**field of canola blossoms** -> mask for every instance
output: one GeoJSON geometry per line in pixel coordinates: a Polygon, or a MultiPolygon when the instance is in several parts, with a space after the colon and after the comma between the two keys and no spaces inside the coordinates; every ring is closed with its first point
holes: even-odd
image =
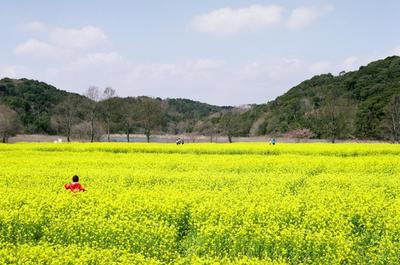
{"type": "Polygon", "coordinates": [[[400,149],[399,145],[381,144],[279,144],[275,146],[264,144],[187,144],[180,146],[169,144],[26,144],[0,145],[0,264],[247,264],[400,264],[400,149]],[[73,196],[62,187],[77,173],[88,191],[73,196]]]}

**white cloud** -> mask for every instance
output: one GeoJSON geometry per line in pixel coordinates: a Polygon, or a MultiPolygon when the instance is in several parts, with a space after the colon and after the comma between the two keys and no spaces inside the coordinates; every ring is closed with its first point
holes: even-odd
{"type": "Polygon", "coordinates": [[[219,60],[207,59],[199,59],[173,63],[134,64],[130,65],[128,72],[124,73],[118,72],[120,83],[117,87],[126,88],[119,94],[130,95],[144,95],[162,97],[181,97],[221,104],[224,100],[231,96],[228,92],[236,88],[231,84],[234,83],[233,75],[225,63],[219,60]]]}
{"type": "Polygon", "coordinates": [[[270,80],[274,79],[275,80],[283,78],[291,73],[291,72],[300,70],[303,66],[301,61],[296,58],[285,58],[281,59],[267,58],[269,59],[260,60],[246,63],[237,70],[237,75],[243,80],[249,81],[260,80],[264,80],[268,79],[270,80]]]}
{"type": "Polygon", "coordinates": [[[66,51],[63,51],[52,45],[42,41],[35,39],[30,39],[20,44],[14,49],[14,53],[17,55],[30,55],[38,57],[48,57],[59,56],[64,55],[66,51]]]}
{"type": "Polygon", "coordinates": [[[314,22],[324,14],[333,10],[333,6],[314,7],[310,6],[312,7],[301,7],[293,9],[287,22],[287,26],[291,29],[300,29],[304,28],[308,26],[314,22]]]}
{"type": "Polygon", "coordinates": [[[160,81],[161,85],[165,80],[177,79],[175,80],[178,84],[181,81],[193,80],[197,80],[206,79],[216,71],[218,71],[223,68],[225,64],[223,61],[208,59],[201,59],[197,60],[192,60],[184,62],[176,63],[162,63],[144,64],[140,64],[132,65],[128,74],[128,78],[132,78],[146,80],[160,81]]]}
{"type": "Polygon", "coordinates": [[[279,6],[273,5],[261,6],[263,5],[251,5],[253,6],[238,9],[226,8],[218,9],[210,12],[210,13],[197,16],[192,19],[191,28],[197,31],[202,32],[216,34],[232,34],[240,31],[253,30],[260,30],[280,23],[282,18],[283,8],[279,6]]]}
{"type": "Polygon", "coordinates": [[[14,51],[15,54],[20,55],[28,55],[36,57],[49,57],[60,58],[83,52],[89,49],[93,50],[93,49],[105,47],[109,43],[109,39],[102,29],[91,26],[86,26],[78,29],[74,29],[48,26],[40,22],[30,22],[21,27],[31,32],[41,30],[46,34],[41,39],[33,38],[17,45],[14,51]]]}
{"type": "Polygon", "coordinates": [[[285,18],[285,8],[278,5],[254,5],[247,7],[234,9],[228,7],[214,10],[206,14],[195,16],[190,24],[190,28],[198,32],[209,33],[217,35],[227,35],[245,31],[253,31],[264,30],[276,26],[286,27],[290,29],[301,29],[306,27],[313,23],[322,16],[328,12],[333,10],[333,6],[329,5],[320,7],[308,6],[299,7],[291,10],[289,16],[285,18]]]}
{"type": "Polygon", "coordinates": [[[114,52],[96,53],[89,54],[79,61],[85,64],[93,64],[104,63],[108,64],[121,62],[122,60],[122,58],[117,52],[113,51],[114,52]]]}
{"type": "MultiPolygon", "coordinates": [[[[309,67],[312,63],[302,61],[296,58],[269,58],[233,65],[217,59],[198,59],[172,63],[148,63],[143,64],[126,61],[116,52],[107,52],[103,53],[95,53],[80,57],[70,63],[44,68],[34,68],[34,74],[27,75],[26,69],[9,68],[6,75],[19,78],[28,76],[50,83],[61,89],[82,93],[89,85],[96,85],[100,87],[111,86],[117,89],[119,96],[136,96],[143,95],[163,97],[180,97],[193,99],[215,104],[233,104],[238,105],[248,103],[259,103],[272,99],[281,94],[286,90],[312,75],[309,67]]],[[[6,69],[0,72],[4,73],[6,69]]]]}
{"type": "MultiPolygon", "coordinates": [[[[178,97],[189,98],[215,104],[232,104],[259,103],[273,99],[304,80],[310,78],[316,74],[331,72],[336,74],[343,69],[348,70],[355,69],[361,64],[372,60],[371,55],[360,55],[328,61],[322,58],[313,60],[294,58],[282,58],[270,57],[238,63],[229,63],[213,58],[196,59],[177,62],[171,62],[141,63],[127,60],[116,51],[108,47],[101,47],[109,41],[105,33],[101,34],[96,30],[89,30],[91,37],[78,45],[62,45],[49,37],[55,29],[48,26],[47,35],[42,38],[32,38],[16,47],[15,53],[19,55],[29,55],[53,57],[57,58],[61,54],[66,54],[64,61],[48,64],[48,58],[40,58],[40,63],[33,61],[31,69],[18,66],[0,66],[0,76],[8,76],[18,78],[26,77],[46,81],[61,89],[82,93],[83,90],[91,85],[96,85],[100,87],[111,86],[117,89],[120,96],[132,96],[145,95],[165,97],[178,97]],[[97,45],[96,37],[101,45],[97,45]]],[[[84,27],[74,30],[72,34],[67,29],[67,35],[73,38],[88,31],[84,27]]],[[[285,21],[280,24],[286,26],[285,21]]]]}
{"type": "Polygon", "coordinates": [[[49,36],[50,42],[60,47],[71,49],[85,49],[103,45],[108,42],[108,38],[106,34],[105,34],[103,30],[97,27],[90,26],[86,26],[79,29],[56,28],[51,31],[49,36]]]}
{"type": "Polygon", "coordinates": [[[112,52],[107,52],[91,53],[79,58],[78,58],[65,67],[69,70],[75,69],[74,70],[84,69],[87,70],[87,68],[104,68],[105,65],[120,65],[124,63],[124,61],[121,55],[114,51],[110,51],[112,52]]]}
{"type": "Polygon", "coordinates": [[[111,86],[115,88],[120,96],[135,96],[144,95],[162,97],[178,97],[194,99],[214,104],[229,104],[238,105],[248,103],[261,103],[275,98],[294,86],[316,74],[329,73],[339,73],[344,63],[357,65],[356,57],[351,56],[343,60],[334,61],[316,60],[310,60],[295,58],[279,58],[271,57],[235,64],[229,64],[223,61],[214,59],[199,59],[169,63],[135,63],[126,60],[115,51],[91,53],[80,57],[76,57],[73,61],[53,66],[36,67],[32,69],[34,73],[30,73],[27,69],[12,67],[0,67],[0,72],[3,76],[35,78],[52,84],[61,89],[82,93],[85,89],[91,85],[102,87],[111,86]]]}

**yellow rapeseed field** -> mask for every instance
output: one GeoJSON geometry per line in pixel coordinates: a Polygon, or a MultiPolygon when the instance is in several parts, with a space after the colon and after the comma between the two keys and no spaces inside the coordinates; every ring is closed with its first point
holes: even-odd
{"type": "Polygon", "coordinates": [[[180,146],[169,144],[76,143],[72,144],[26,144],[0,145],[0,264],[263,264],[400,264],[400,149],[399,145],[381,144],[279,144],[275,146],[264,144],[187,144],[180,146]],[[80,181],[88,191],[73,195],[62,187],[76,174],[80,176],[80,181]]]}

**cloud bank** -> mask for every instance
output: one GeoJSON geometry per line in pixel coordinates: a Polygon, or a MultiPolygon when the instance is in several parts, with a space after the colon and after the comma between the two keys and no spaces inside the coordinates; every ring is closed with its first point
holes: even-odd
{"type": "MultiPolygon", "coordinates": [[[[328,73],[338,74],[342,70],[348,71],[357,70],[359,66],[379,58],[383,58],[387,54],[382,54],[373,56],[351,55],[333,60],[327,60],[323,58],[316,60],[295,57],[279,58],[272,55],[265,55],[259,58],[233,63],[226,59],[216,58],[194,58],[171,62],[154,62],[146,63],[136,62],[126,57],[114,49],[112,42],[105,32],[101,28],[93,26],[84,26],[77,28],[56,27],[39,22],[33,22],[25,25],[19,29],[26,34],[27,39],[14,47],[14,55],[24,63],[11,65],[0,65],[0,77],[29,78],[45,81],[65,90],[81,93],[92,84],[101,87],[111,86],[117,90],[120,96],[138,96],[143,95],[159,97],[176,97],[187,98],[220,105],[239,105],[249,103],[262,103],[275,98],[300,82],[317,74],[328,73]]],[[[256,26],[250,26],[253,20],[249,19],[249,14],[253,14],[254,9],[240,10],[241,21],[246,21],[248,27],[257,30],[256,26]]],[[[264,21],[263,27],[271,26],[279,20],[279,15],[273,19],[264,21]]],[[[260,9],[256,7],[257,12],[270,12],[278,14],[278,9],[260,9]]],[[[311,22],[302,20],[300,15],[294,15],[303,27],[311,22]]],[[[400,54],[400,50],[397,46],[391,52],[400,54]]],[[[238,13],[225,11],[228,17],[238,13]]],[[[236,29],[244,30],[237,25],[236,29]]]]}
{"type": "Polygon", "coordinates": [[[45,34],[44,39],[39,39],[35,37],[17,45],[14,50],[15,55],[27,55],[35,57],[61,57],[68,56],[90,49],[107,46],[109,43],[109,39],[102,29],[92,26],[86,26],[77,29],[71,28],[51,27],[41,22],[36,21],[34,22],[28,23],[22,26],[21,29],[33,35],[39,31],[45,34]]]}
{"type": "Polygon", "coordinates": [[[249,31],[259,31],[268,29],[274,27],[278,27],[297,30],[311,25],[324,15],[333,10],[333,6],[324,6],[320,7],[312,6],[306,6],[295,8],[288,13],[286,9],[282,6],[276,5],[252,5],[248,7],[238,8],[234,9],[229,7],[214,10],[205,14],[195,16],[190,23],[189,28],[197,32],[208,33],[216,35],[231,35],[237,33],[249,31]]]}

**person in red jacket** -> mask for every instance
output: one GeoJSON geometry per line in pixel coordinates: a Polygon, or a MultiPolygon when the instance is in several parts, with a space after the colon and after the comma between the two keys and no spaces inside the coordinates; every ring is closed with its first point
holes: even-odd
{"type": "Polygon", "coordinates": [[[64,185],[65,189],[69,190],[73,192],[86,191],[86,190],[79,182],[79,177],[76,175],[74,175],[72,179],[72,183],[68,183],[64,185]]]}

